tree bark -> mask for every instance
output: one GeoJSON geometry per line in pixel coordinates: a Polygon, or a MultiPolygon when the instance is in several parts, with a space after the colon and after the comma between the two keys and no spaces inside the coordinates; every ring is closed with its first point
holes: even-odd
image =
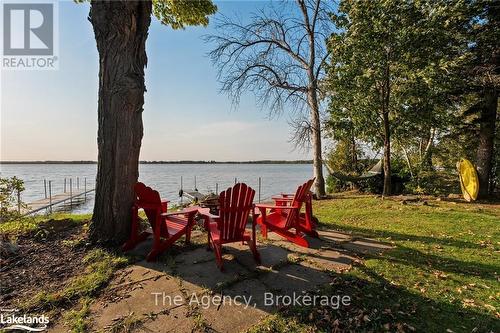
{"type": "Polygon", "coordinates": [[[151,19],[152,5],[151,1],[92,1],[89,18],[93,26],[99,57],[98,139],[98,167],[96,181],[95,203],[90,231],[90,236],[94,241],[111,245],[119,245],[127,239],[130,231],[131,209],[135,198],[133,188],[138,178],[138,165],[143,129],[142,116],[145,90],[144,71],[147,61],[145,46],[151,19]]]}
{"type": "Polygon", "coordinates": [[[323,173],[322,154],[321,131],[321,125],[319,111],[319,106],[317,98],[317,88],[309,89],[308,96],[308,103],[310,107],[311,115],[312,136],[313,164],[313,174],[315,178],[314,189],[315,194],[319,198],[326,196],[325,187],[325,183],[323,173]]]}
{"type": "Polygon", "coordinates": [[[435,133],[435,129],[431,128],[428,135],[427,139],[427,143],[423,153],[421,156],[421,169],[424,170],[432,170],[432,151],[434,144],[435,133]]]}
{"type": "Polygon", "coordinates": [[[384,150],[383,165],[384,175],[383,192],[383,196],[391,196],[391,154],[390,131],[389,116],[388,112],[384,111],[382,115],[383,119],[384,133],[384,150]]]}
{"type": "Polygon", "coordinates": [[[412,180],[414,177],[413,168],[408,152],[404,147],[403,144],[401,147],[402,149],[407,163],[411,178],[412,180]]]}
{"type": "MultiPolygon", "coordinates": [[[[320,8],[320,0],[316,0],[315,8],[311,18],[310,18],[304,1],[299,0],[298,4],[304,19],[304,26],[307,32],[309,53],[308,60],[306,68],[308,77],[307,96],[307,102],[310,109],[311,117],[312,136],[311,139],[313,154],[313,174],[315,178],[314,191],[318,199],[326,196],[325,183],[323,175],[322,153],[321,136],[321,124],[319,111],[318,94],[318,78],[315,65],[316,59],[316,32],[315,27],[317,23],[318,16],[317,15],[320,8]]],[[[320,62],[318,69],[321,68],[322,64],[320,62]]]]}
{"type": "Polygon", "coordinates": [[[491,89],[484,92],[484,103],[481,109],[479,139],[479,145],[477,151],[476,160],[478,176],[480,184],[479,191],[479,198],[486,198],[490,193],[490,180],[492,168],[492,163],[494,150],[494,146],[496,123],[498,103],[498,91],[491,89]]]}
{"type": "Polygon", "coordinates": [[[352,168],[351,166],[351,171],[358,172],[358,164],[356,144],[356,139],[354,133],[354,131],[352,131],[350,136],[351,154],[352,154],[351,158],[352,168]]]}
{"type": "Polygon", "coordinates": [[[384,151],[383,165],[384,175],[383,196],[389,196],[392,194],[391,173],[391,142],[390,121],[389,117],[390,105],[391,89],[390,78],[390,60],[391,54],[390,49],[388,49],[384,72],[384,81],[382,89],[382,109],[381,107],[382,115],[383,129],[384,151]]]}

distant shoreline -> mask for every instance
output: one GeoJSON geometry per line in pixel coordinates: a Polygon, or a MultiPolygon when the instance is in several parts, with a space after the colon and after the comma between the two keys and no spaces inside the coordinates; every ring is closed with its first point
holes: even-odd
{"type": "MultiPolygon", "coordinates": [[[[140,161],[139,164],[312,164],[312,160],[267,160],[245,161],[200,161],[183,160],[179,161],[140,161]]],[[[3,164],[97,164],[97,161],[0,161],[0,165],[3,164]]]]}

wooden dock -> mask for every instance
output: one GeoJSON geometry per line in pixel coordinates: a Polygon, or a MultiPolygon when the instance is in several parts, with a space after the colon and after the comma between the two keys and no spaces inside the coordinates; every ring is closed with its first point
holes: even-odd
{"type": "Polygon", "coordinates": [[[184,196],[190,200],[196,202],[206,197],[206,194],[203,194],[199,192],[196,190],[185,190],[187,191],[183,191],[183,196],[184,196]]]}
{"type": "Polygon", "coordinates": [[[74,205],[76,206],[86,199],[86,195],[95,190],[93,188],[89,190],[84,190],[82,191],[78,190],[70,192],[65,192],[58,194],[54,195],[50,195],[50,197],[34,201],[26,204],[26,208],[21,208],[21,212],[22,216],[30,215],[30,214],[38,212],[45,209],[52,211],[52,207],[59,204],[74,205]]]}

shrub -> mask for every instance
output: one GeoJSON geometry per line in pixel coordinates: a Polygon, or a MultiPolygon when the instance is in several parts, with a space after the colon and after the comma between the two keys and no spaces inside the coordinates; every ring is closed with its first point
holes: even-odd
{"type": "Polygon", "coordinates": [[[0,178],[0,222],[9,221],[20,217],[20,208],[24,208],[27,206],[21,201],[20,201],[18,196],[24,189],[24,182],[20,179],[14,176],[10,178],[0,178]]]}
{"type": "Polygon", "coordinates": [[[335,177],[330,174],[330,175],[327,176],[326,183],[327,191],[328,193],[341,192],[346,190],[350,187],[348,183],[349,182],[343,181],[335,177]]]}
{"type": "Polygon", "coordinates": [[[356,183],[358,189],[362,192],[371,193],[375,193],[379,194],[382,193],[383,189],[383,175],[378,175],[373,177],[367,178],[361,180],[356,183]]]}
{"type": "Polygon", "coordinates": [[[420,171],[414,178],[405,184],[405,192],[415,194],[442,195],[447,195],[451,193],[460,193],[460,186],[458,176],[449,172],[441,171],[420,171]]]}

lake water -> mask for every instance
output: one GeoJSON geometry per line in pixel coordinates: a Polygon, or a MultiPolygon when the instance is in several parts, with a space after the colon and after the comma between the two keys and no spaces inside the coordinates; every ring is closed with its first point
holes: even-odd
{"type": "MultiPolygon", "coordinates": [[[[197,189],[202,193],[215,192],[218,183],[218,190],[222,191],[233,185],[236,177],[238,182],[245,182],[258,192],[258,178],[261,177],[261,198],[265,199],[277,193],[284,192],[294,192],[298,185],[312,177],[312,165],[302,164],[141,164],[139,168],[139,180],[159,191],[161,196],[175,202],[179,201],[178,193],[181,186],[181,176],[184,190],[194,189],[194,182],[195,176],[197,189]]],[[[44,198],[44,179],[52,182],[52,195],[62,193],[64,189],[64,178],[67,178],[67,188],[69,192],[69,178],[72,178],[73,188],[76,188],[78,177],[81,191],[83,190],[85,178],[87,189],[94,188],[97,164],[0,164],[0,170],[1,177],[9,177],[16,176],[25,182],[25,190],[21,196],[22,201],[29,202],[39,199],[44,198]]],[[[74,213],[84,213],[91,212],[93,208],[93,192],[86,202],[72,209],[74,213]]]]}

